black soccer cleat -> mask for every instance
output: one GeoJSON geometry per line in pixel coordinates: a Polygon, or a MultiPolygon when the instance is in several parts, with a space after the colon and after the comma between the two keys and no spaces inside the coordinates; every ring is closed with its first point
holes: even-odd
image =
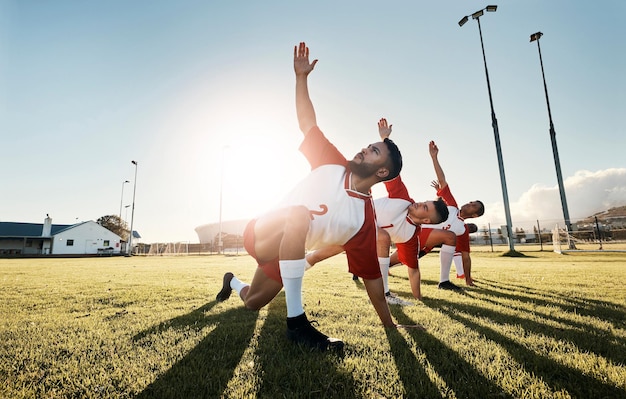
{"type": "Polygon", "coordinates": [[[451,290],[460,291],[463,289],[462,288],[454,284],[448,280],[447,281],[441,282],[438,284],[438,288],[440,289],[451,290]]]}
{"type": "Polygon", "coordinates": [[[287,327],[287,338],[293,342],[305,345],[313,349],[316,349],[322,351],[331,350],[335,350],[339,351],[343,349],[344,343],[339,339],[330,337],[318,331],[311,323],[318,323],[315,321],[309,322],[304,314],[298,317],[305,317],[298,327],[292,328],[287,327]]]}
{"type": "Polygon", "coordinates": [[[230,283],[233,277],[234,277],[233,273],[229,272],[228,272],[224,274],[223,281],[223,286],[221,290],[216,296],[216,301],[221,302],[226,300],[230,297],[232,290],[231,286],[230,288],[230,283]]]}

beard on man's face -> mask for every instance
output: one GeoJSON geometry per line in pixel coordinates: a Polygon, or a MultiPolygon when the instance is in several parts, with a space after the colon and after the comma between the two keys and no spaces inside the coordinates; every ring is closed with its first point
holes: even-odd
{"type": "Polygon", "coordinates": [[[357,163],[353,160],[347,162],[352,173],[358,176],[363,178],[367,178],[375,174],[378,170],[378,166],[372,164],[361,162],[363,163],[357,163]]]}

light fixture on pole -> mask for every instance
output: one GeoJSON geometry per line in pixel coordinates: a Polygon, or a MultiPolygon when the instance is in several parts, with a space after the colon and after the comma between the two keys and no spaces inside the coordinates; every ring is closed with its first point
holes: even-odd
{"type": "Polygon", "coordinates": [[[129,183],[131,183],[127,180],[125,180],[122,184],[121,197],[120,204],[119,217],[121,221],[121,219],[122,206],[123,200],[124,184],[129,183]]]}
{"type": "Polygon", "coordinates": [[[543,34],[541,31],[530,35],[530,42],[536,41],[537,43],[541,68],[543,82],[549,119],[549,132],[551,140],[552,148],[558,183],[561,201],[565,224],[568,232],[572,231],[565,192],[561,171],[557,145],[556,140],[556,135],[552,118],[546,81],[545,77],[539,40],[543,34]]]}
{"type": "Polygon", "coordinates": [[[127,253],[127,257],[128,256],[132,255],[132,251],[133,249],[132,245],[133,233],[134,218],[135,202],[136,184],[138,163],[132,159],[131,163],[136,166],[135,167],[133,195],[132,205],[131,216],[131,222],[129,238],[129,248],[127,253]]]}
{"type": "Polygon", "coordinates": [[[498,9],[496,5],[489,5],[482,9],[468,16],[464,16],[458,23],[461,27],[468,21],[470,16],[477,21],[478,26],[486,77],[489,99],[491,110],[492,127],[494,132],[494,136],[501,182],[507,228],[507,233],[510,251],[514,251],[514,243],[512,227],[512,223],[509,204],[508,192],[506,182],[499,132],[497,120],[494,109],[490,84],[487,65],[480,22],[480,18],[484,13],[484,11],[490,12],[494,12],[498,9]]]}

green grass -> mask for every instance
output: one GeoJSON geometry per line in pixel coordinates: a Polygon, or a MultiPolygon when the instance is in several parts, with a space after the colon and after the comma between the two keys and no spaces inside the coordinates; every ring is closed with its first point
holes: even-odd
{"type": "Polygon", "coordinates": [[[235,294],[223,304],[213,301],[226,270],[249,282],[256,266],[249,256],[155,257],[64,259],[0,259],[0,398],[248,398],[400,398],[626,398],[626,291],[624,287],[625,253],[581,253],[558,255],[551,252],[527,252],[523,258],[502,257],[500,253],[474,252],[473,268],[478,287],[459,293],[438,290],[438,256],[432,253],[421,260],[424,301],[412,300],[404,266],[391,269],[390,288],[415,306],[390,308],[396,321],[403,324],[421,324],[426,330],[384,330],[369,301],[363,285],[352,281],[343,254],[325,261],[306,273],[304,284],[305,307],[309,318],[319,321],[320,330],[347,342],[343,354],[311,352],[291,343],[285,337],[286,311],[282,292],[270,305],[258,312],[244,310],[235,294]]]}

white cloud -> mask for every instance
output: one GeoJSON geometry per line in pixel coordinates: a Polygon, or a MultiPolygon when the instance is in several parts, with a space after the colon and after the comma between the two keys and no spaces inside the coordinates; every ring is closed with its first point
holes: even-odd
{"type": "MultiPolygon", "coordinates": [[[[564,182],[570,220],[573,222],[609,208],[626,205],[626,168],[611,168],[594,172],[582,170],[567,178],[564,182]]],[[[555,223],[563,224],[563,214],[558,186],[533,185],[515,201],[510,201],[511,215],[513,226],[533,225],[537,220],[543,225],[555,223]]],[[[494,225],[505,224],[505,215],[503,202],[485,204],[486,208],[485,215],[475,222],[480,225],[487,223],[494,225]]]]}

